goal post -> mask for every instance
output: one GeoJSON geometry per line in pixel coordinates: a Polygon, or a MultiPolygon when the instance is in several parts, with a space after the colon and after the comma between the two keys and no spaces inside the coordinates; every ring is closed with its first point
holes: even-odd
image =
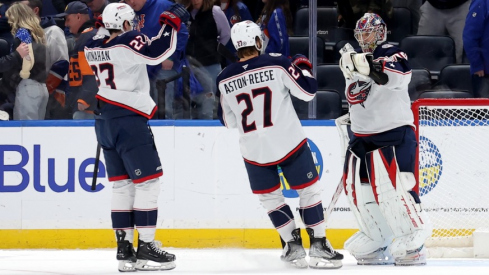
{"type": "Polygon", "coordinates": [[[489,231],[489,99],[420,99],[413,103],[412,108],[414,115],[418,144],[415,174],[418,181],[418,186],[423,208],[432,222],[434,228],[432,237],[427,240],[426,244],[432,257],[474,257],[474,231],[489,231]]]}

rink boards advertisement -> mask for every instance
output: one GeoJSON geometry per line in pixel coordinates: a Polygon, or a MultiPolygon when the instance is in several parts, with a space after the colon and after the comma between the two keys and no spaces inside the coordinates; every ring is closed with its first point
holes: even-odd
{"type": "MultiPolygon", "coordinates": [[[[20,122],[11,121],[0,124],[0,237],[0,248],[86,248],[111,247],[115,245],[110,217],[111,185],[108,181],[102,153],[96,191],[90,191],[95,160],[96,140],[92,121],[20,122]]],[[[165,246],[176,247],[234,247],[263,248],[280,247],[279,238],[257,196],[251,193],[243,159],[240,154],[237,129],[228,130],[216,121],[151,121],[150,123],[164,171],[158,207],[157,238],[163,240],[165,246]]],[[[302,121],[320,178],[320,183],[324,190],[322,194],[323,208],[328,206],[342,176],[341,147],[334,121],[302,121]]],[[[345,197],[342,193],[327,223],[327,234],[334,247],[342,248],[344,242],[358,229],[345,197]]],[[[298,227],[304,228],[297,210],[299,203],[296,191],[289,189],[286,179],[280,174],[284,195],[296,218],[298,227]]],[[[442,176],[436,184],[441,186],[442,176]]],[[[440,146],[440,155],[445,154],[440,146]]]]}

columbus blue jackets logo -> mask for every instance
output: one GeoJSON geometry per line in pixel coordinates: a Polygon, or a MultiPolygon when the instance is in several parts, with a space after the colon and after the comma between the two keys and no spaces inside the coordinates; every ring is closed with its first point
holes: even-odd
{"type": "Polygon", "coordinates": [[[348,103],[351,105],[360,104],[364,107],[363,103],[366,101],[371,90],[372,84],[371,82],[367,82],[359,80],[350,84],[347,89],[347,93],[346,94],[348,103]]]}
{"type": "MultiPolygon", "coordinates": [[[[323,161],[322,156],[320,151],[314,142],[310,139],[308,139],[308,144],[310,148],[316,168],[319,178],[320,179],[322,174],[323,168],[323,161]]],[[[299,197],[298,192],[295,190],[291,189],[280,167],[279,167],[278,171],[280,179],[281,184],[281,188],[284,196],[288,198],[295,198],[299,197]]],[[[313,174],[314,173],[308,173],[307,177],[312,179],[313,174]]]]}
{"type": "Polygon", "coordinates": [[[442,156],[438,148],[433,141],[423,136],[420,136],[419,143],[419,188],[421,196],[426,195],[436,187],[442,174],[443,170],[443,165],[442,156]]]}

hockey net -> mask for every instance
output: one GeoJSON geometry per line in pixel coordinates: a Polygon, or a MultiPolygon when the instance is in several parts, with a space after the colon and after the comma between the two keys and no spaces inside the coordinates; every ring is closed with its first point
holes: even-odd
{"type": "Polygon", "coordinates": [[[422,99],[413,103],[413,109],[419,146],[418,150],[416,176],[418,180],[422,206],[429,216],[434,228],[432,237],[427,240],[426,244],[432,257],[473,257],[473,232],[477,230],[487,231],[489,227],[489,99],[422,99]]]}

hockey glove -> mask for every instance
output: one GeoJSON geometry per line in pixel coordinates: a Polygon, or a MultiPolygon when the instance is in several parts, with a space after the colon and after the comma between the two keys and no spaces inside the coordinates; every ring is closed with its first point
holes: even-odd
{"type": "Polygon", "coordinates": [[[95,24],[95,28],[98,29],[101,27],[105,27],[104,26],[103,20],[101,15],[99,15],[96,20],[95,24]]]}
{"type": "Polygon", "coordinates": [[[310,73],[311,71],[313,66],[307,57],[301,54],[297,54],[292,57],[292,64],[296,65],[298,67],[303,70],[308,70],[310,73]]]}
{"type": "Polygon", "coordinates": [[[182,22],[186,22],[190,19],[190,15],[188,12],[182,5],[178,4],[173,4],[168,11],[164,11],[160,16],[159,21],[160,25],[166,24],[169,25],[177,31],[179,31],[181,23],[182,22]]]}
{"type": "Polygon", "coordinates": [[[379,62],[373,62],[373,55],[370,53],[365,53],[361,54],[357,54],[351,57],[355,66],[355,70],[359,72],[359,73],[363,75],[368,76],[378,84],[382,85],[386,84],[388,80],[388,76],[383,71],[383,64],[379,62]]]}

